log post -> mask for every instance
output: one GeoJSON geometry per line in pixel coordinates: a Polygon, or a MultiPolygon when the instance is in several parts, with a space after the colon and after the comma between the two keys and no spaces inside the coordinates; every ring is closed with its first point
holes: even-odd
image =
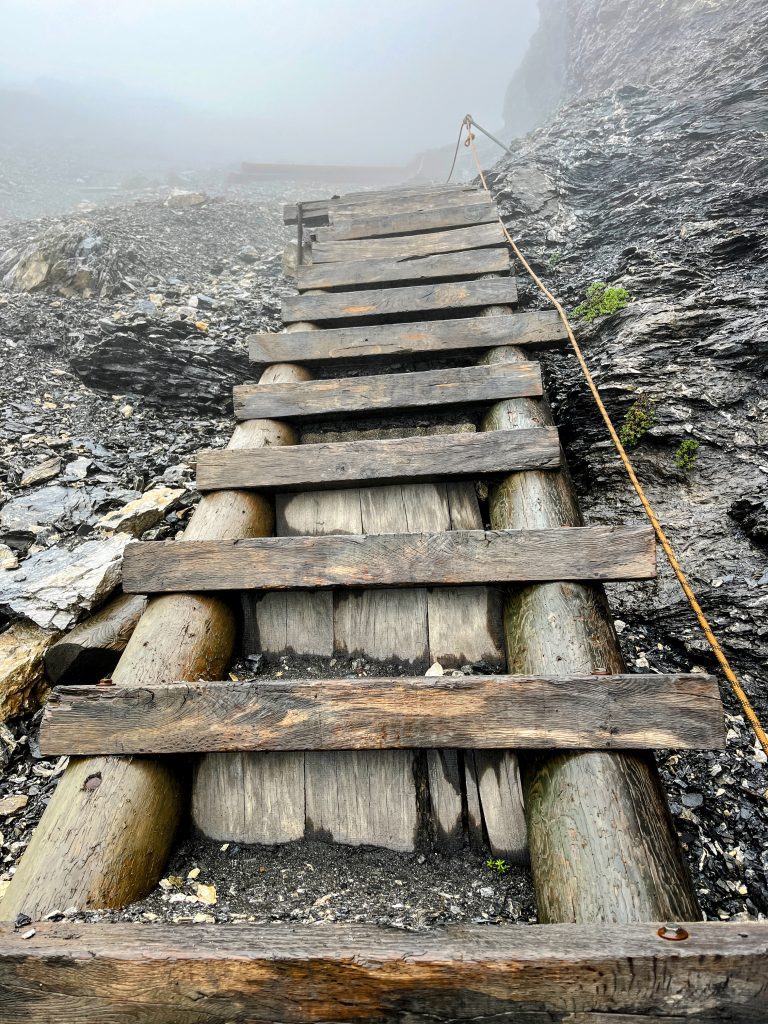
{"type": "MultiPolygon", "coordinates": [[[[665,920],[696,920],[700,914],[685,860],[675,834],[652,754],[581,752],[520,756],[531,858],[540,923],[619,923],[665,920]]],[[[509,595],[505,608],[504,627],[510,673],[590,673],[598,669],[617,674],[625,669],[602,586],[570,583],[553,583],[519,587],[509,595]]],[[[536,471],[511,474],[491,494],[491,526],[497,529],[581,526],[582,518],[566,468],[560,471],[536,471]]],[[[554,423],[547,400],[513,399],[494,405],[485,418],[484,429],[513,429],[554,423]]],[[[484,359],[488,362],[526,359],[521,349],[512,346],[491,350],[484,359]]]]}
{"type": "MultiPolygon", "coordinates": [[[[21,912],[36,920],[53,911],[75,906],[80,910],[122,906],[143,896],[155,885],[164,868],[186,803],[186,791],[171,761],[139,758],[102,757],[73,760],[61,779],[0,905],[0,919],[12,920],[21,912]]],[[[220,679],[232,657],[236,636],[236,615],[225,599],[193,594],[171,594],[151,599],[113,674],[114,684],[127,686],[187,679],[220,679]]],[[[261,496],[247,491],[222,491],[203,496],[184,534],[184,540],[265,536],[273,531],[273,505],[261,496]]],[[[289,426],[273,420],[253,420],[237,425],[229,448],[257,447],[295,443],[295,434],[289,426]]],[[[265,369],[261,382],[308,379],[309,375],[302,367],[279,365],[265,369]]]]}

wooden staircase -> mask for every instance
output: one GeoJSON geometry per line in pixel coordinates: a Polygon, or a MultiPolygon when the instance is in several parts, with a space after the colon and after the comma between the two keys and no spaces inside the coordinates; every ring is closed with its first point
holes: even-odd
{"type": "MultiPolygon", "coordinates": [[[[717,681],[706,675],[627,675],[599,583],[652,578],[656,571],[654,533],[645,525],[584,526],[566,471],[532,351],[565,338],[554,312],[511,312],[518,294],[491,196],[468,185],[355,194],[286,208],[285,219],[312,231],[312,262],[297,268],[298,294],[284,301],[285,332],[251,337],[250,359],[265,370],[259,383],[235,387],[235,414],[240,424],[228,449],[200,453],[196,472],[202,511],[181,542],[131,543],[124,558],[124,590],[155,595],[133,647],[111,685],[60,687],[49,699],[40,736],[42,753],[79,755],[101,765],[118,756],[200,753],[192,796],[193,822],[213,838],[277,843],[320,832],[340,841],[412,849],[420,823],[414,773],[423,765],[431,832],[447,849],[469,838],[510,859],[532,862],[541,926],[457,927],[415,934],[372,928],[42,924],[27,938],[11,925],[0,927],[0,1021],[92,1021],[479,1021],[605,1023],[763,1020],[768,996],[768,930],[763,924],[703,924],[648,750],[659,747],[718,749],[725,743],[717,681]],[[329,656],[354,652],[415,667],[410,675],[385,678],[211,681],[216,632],[234,628],[220,596],[242,594],[246,648],[329,656]],[[167,665],[182,663],[161,633],[184,614],[189,622],[179,646],[197,643],[194,675],[168,674],[167,665]],[[435,679],[422,674],[433,659],[448,667],[485,662],[495,671],[435,679]],[[480,507],[473,481],[492,484],[487,512],[480,507]],[[405,429],[384,419],[392,413],[416,419],[405,429]],[[449,417],[444,427],[424,426],[425,418],[449,417]]],[[[56,808],[9,889],[12,912],[39,909],[65,812],[56,808]]],[[[95,826],[83,820],[77,843],[59,852],[64,869],[84,872],[89,900],[104,899],[95,826]]],[[[86,760],[73,765],[81,792],[89,778],[86,760]]],[[[164,780],[166,799],[181,801],[164,780]]]]}

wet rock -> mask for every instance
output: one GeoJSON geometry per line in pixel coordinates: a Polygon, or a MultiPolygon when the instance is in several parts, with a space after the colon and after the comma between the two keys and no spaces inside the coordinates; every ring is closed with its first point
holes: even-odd
{"type": "Polygon", "coordinates": [[[8,502],[0,511],[0,537],[5,543],[24,553],[32,543],[49,539],[53,531],[70,533],[92,523],[99,509],[126,497],[133,497],[134,493],[117,488],[109,491],[101,487],[69,487],[58,485],[49,485],[21,495],[8,502]]]}
{"type": "Polygon", "coordinates": [[[21,567],[8,577],[0,594],[0,606],[30,619],[42,628],[66,629],[73,625],[82,614],[100,604],[120,584],[123,549],[131,538],[125,534],[118,534],[109,539],[87,541],[72,549],[57,547],[39,552],[27,558],[21,567]]]}
{"type": "Polygon", "coordinates": [[[0,723],[23,713],[36,710],[40,705],[47,689],[44,674],[44,653],[58,639],[59,633],[46,630],[27,622],[18,621],[0,635],[0,723]]]}
{"type": "Polygon", "coordinates": [[[8,268],[2,282],[15,291],[31,292],[46,288],[61,296],[102,297],[119,291],[124,285],[124,278],[130,262],[104,238],[84,223],[76,223],[63,229],[55,226],[21,250],[5,252],[0,262],[8,268]]]}
{"type": "Polygon", "coordinates": [[[5,544],[0,544],[0,570],[12,570],[17,568],[19,563],[17,556],[11,548],[5,544]]]}
{"type": "Polygon", "coordinates": [[[738,499],[730,505],[729,512],[731,517],[737,521],[747,535],[753,542],[762,546],[768,546],[768,488],[757,490],[738,499]]]}
{"type": "Polygon", "coordinates": [[[160,487],[146,492],[139,497],[120,508],[108,513],[96,524],[102,530],[128,533],[138,538],[143,532],[160,522],[168,512],[174,508],[184,494],[185,490],[160,487]]]}
{"type": "Polygon", "coordinates": [[[27,487],[47,481],[53,478],[59,474],[61,467],[61,460],[58,456],[54,456],[25,471],[19,483],[20,488],[27,487]]]}
{"type": "Polygon", "coordinates": [[[165,206],[174,210],[185,210],[202,206],[208,203],[211,199],[205,193],[178,189],[174,189],[170,194],[165,201],[165,206]]]}

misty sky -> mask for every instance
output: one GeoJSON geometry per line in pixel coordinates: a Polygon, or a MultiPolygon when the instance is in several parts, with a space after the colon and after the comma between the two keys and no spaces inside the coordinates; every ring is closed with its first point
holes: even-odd
{"type": "Polygon", "coordinates": [[[453,141],[463,114],[470,112],[491,130],[499,127],[505,89],[537,21],[536,0],[395,0],[280,0],[0,0],[0,83],[40,89],[40,78],[82,86],[107,99],[118,90],[130,96],[167,98],[217,118],[239,119],[247,128],[243,156],[250,159],[319,162],[401,162],[419,150],[453,141]]]}

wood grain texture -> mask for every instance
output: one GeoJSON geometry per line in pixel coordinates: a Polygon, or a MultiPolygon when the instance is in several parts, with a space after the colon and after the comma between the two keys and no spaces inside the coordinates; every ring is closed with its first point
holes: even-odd
{"type": "Polygon", "coordinates": [[[290,334],[264,333],[249,336],[250,359],[258,364],[299,360],[308,363],[342,358],[352,360],[371,357],[398,356],[420,353],[444,353],[467,350],[488,349],[496,346],[544,344],[564,341],[566,337],[560,318],[554,311],[535,311],[505,316],[481,317],[356,327],[330,328],[315,332],[297,331],[290,334]]]}
{"type": "Polygon", "coordinates": [[[688,940],[668,943],[656,935],[660,923],[604,927],[464,925],[416,932],[342,924],[318,926],[233,924],[217,925],[39,922],[31,939],[9,925],[0,928],[0,974],[3,1024],[50,1024],[51,1020],[106,1024],[223,1024],[233,1022],[303,1024],[408,1021],[536,1024],[573,1022],[573,1014],[604,1012],[675,1018],[683,1007],[688,1021],[763,1024],[768,996],[768,925],[752,922],[724,923],[687,922],[688,940]]]}
{"type": "Polygon", "coordinates": [[[536,397],[542,394],[541,372],[537,362],[506,365],[459,367],[449,369],[320,380],[272,385],[250,384],[235,386],[234,391],[235,416],[240,420],[259,418],[316,419],[343,414],[458,405],[470,406],[512,397],[536,397]]]}
{"type": "Polygon", "coordinates": [[[331,201],[327,208],[331,225],[344,225],[351,220],[396,214],[421,213],[459,207],[483,206],[492,201],[487,191],[476,189],[458,189],[453,191],[445,190],[436,190],[429,192],[415,192],[392,196],[383,196],[359,197],[352,199],[341,198],[331,201]]]}
{"type": "MultiPolygon", "coordinates": [[[[707,675],[653,675],[602,677],[566,676],[473,676],[458,678],[395,677],[348,680],[263,680],[159,684],[148,687],[75,686],[55,689],[46,706],[40,734],[40,749],[44,755],[129,754],[259,750],[365,750],[440,747],[477,748],[569,748],[573,749],[652,748],[723,749],[724,719],[716,679],[707,675]]],[[[486,823],[490,814],[484,800],[486,823]]]]}
{"type": "MultiPolygon", "coordinates": [[[[487,202],[487,193],[480,191],[471,185],[445,185],[430,187],[418,187],[403,189],[373,190],[362,192],[347,193],[343,195],[324,199],[315,199],[302,202],[304,217],[326,224],[330,209],[349,210],[376,205],[382,207],[384,211],[418,209],[428,202],[432,202],[439,206],[448,205],[463,197],[483,196],[487,202]]],[[[297,224],[297,204],[283,205],[284,224],[297,224]]]]}
{"type": "Polygon", "coordinates": [[[426,233],[358,240],[341,240],[315,241],[312,246],[312,263],[316,264],[367,260],[384,258],[424,256],[506,245],[506,239],[498,222],[426,233]]]}
{"type": "Polygon", "coordinates": [[[91,617],[79,624],[64,637],[49,647],[44,656],[46,674],[51,683],[58,684],[76,681],[82,683],[97,679],[111,672],[115,666],[147,605],[147,599],[140,595],[120,595],[101,608],[91,617]]]}
{"type": "Polygon", "coordinates": [[[348,213],[329,211],[330,226],[317,228],[317,241],[369,239],[395,235],[410,234],[467,227],[498,221],[498,210],[495,203],[487,201],[479,205],[466,205],[437,208],[421,211],[413,210],[382,215],[365,216],[356,210],[348,213]]]}
{"type": "Polygon", "coordinates": [[[312,265],[304,265],[298,268],[297,281],[298,291],[312,289],[335,289],[366,286],[374,284],[401,284],[432,280],[473,277],[483,274],[508,274],[510,269],[509,253],[504,248],[489,248],[429,256],[381,259],[312,265]]]}
{"type": "MultiPolygon", "coordinates": [[[[652,756],[639,753],[586,752],[521,755],[521,762],[531,859],[540,921],[596,923],[695,918],[700,914],[685,859],[679,846],[652,756]]],[[[598,667],[616,674],[626,671],[603,588],[576,581],[518,587],[511,591],[504,611],[509,671],[523,673],[591,672],[598,667]]],[[[491,492],[491,524],[507,528],[579,527],[583,519],[565,466],[561,472],[513,474],[491,492]]],[[[490,429],[552,424],[552,414],[546,401],[518,399],[499,403],[490,410],[483,424],[490,429]]],[[[503,348],[488,354],[488,360],[523,359],[523,349],[503,348]]]]}
{"type": "Polygon", "coordinates": [[[347,292],[332,292],[308,293],[284,298],[282,302],[282,317],[285,323],[312,320],[319,323],[336,320],[352,320],[427,312],[477,308],[492,303],[516,304],[517,290],[514,277],[499,278],[457,282],[421,284],[408,287],[399,287],[347,292]]]}
{"type": "Polygon", "coordinates": [[[123,572],[124,589],[130,593],[147,593],[249,589],[301,589],[306,588],[423,586],[595,579],[617,580],[653,578],[656,568],[654,533],[649,526],[514,531],[457,531],[435,534],[392,534],[352,536],[276,537],[183,543],[169,542],[130,543],[125,549],[123,572]]]}
{"type": "Polygon", "coordinates": [[[347,487],[373,481],[383,483],[469,477],[477,479],[533,468],[557,468],[560,463],[560,449],[557,429],[538,428],[533,430],[445,434],[411,437],[308,444],[278,450],[205,451],[198,454],[196,484],[201,491],[237,488],[257,488],[263,491],[282,491],[347,487]]]}

